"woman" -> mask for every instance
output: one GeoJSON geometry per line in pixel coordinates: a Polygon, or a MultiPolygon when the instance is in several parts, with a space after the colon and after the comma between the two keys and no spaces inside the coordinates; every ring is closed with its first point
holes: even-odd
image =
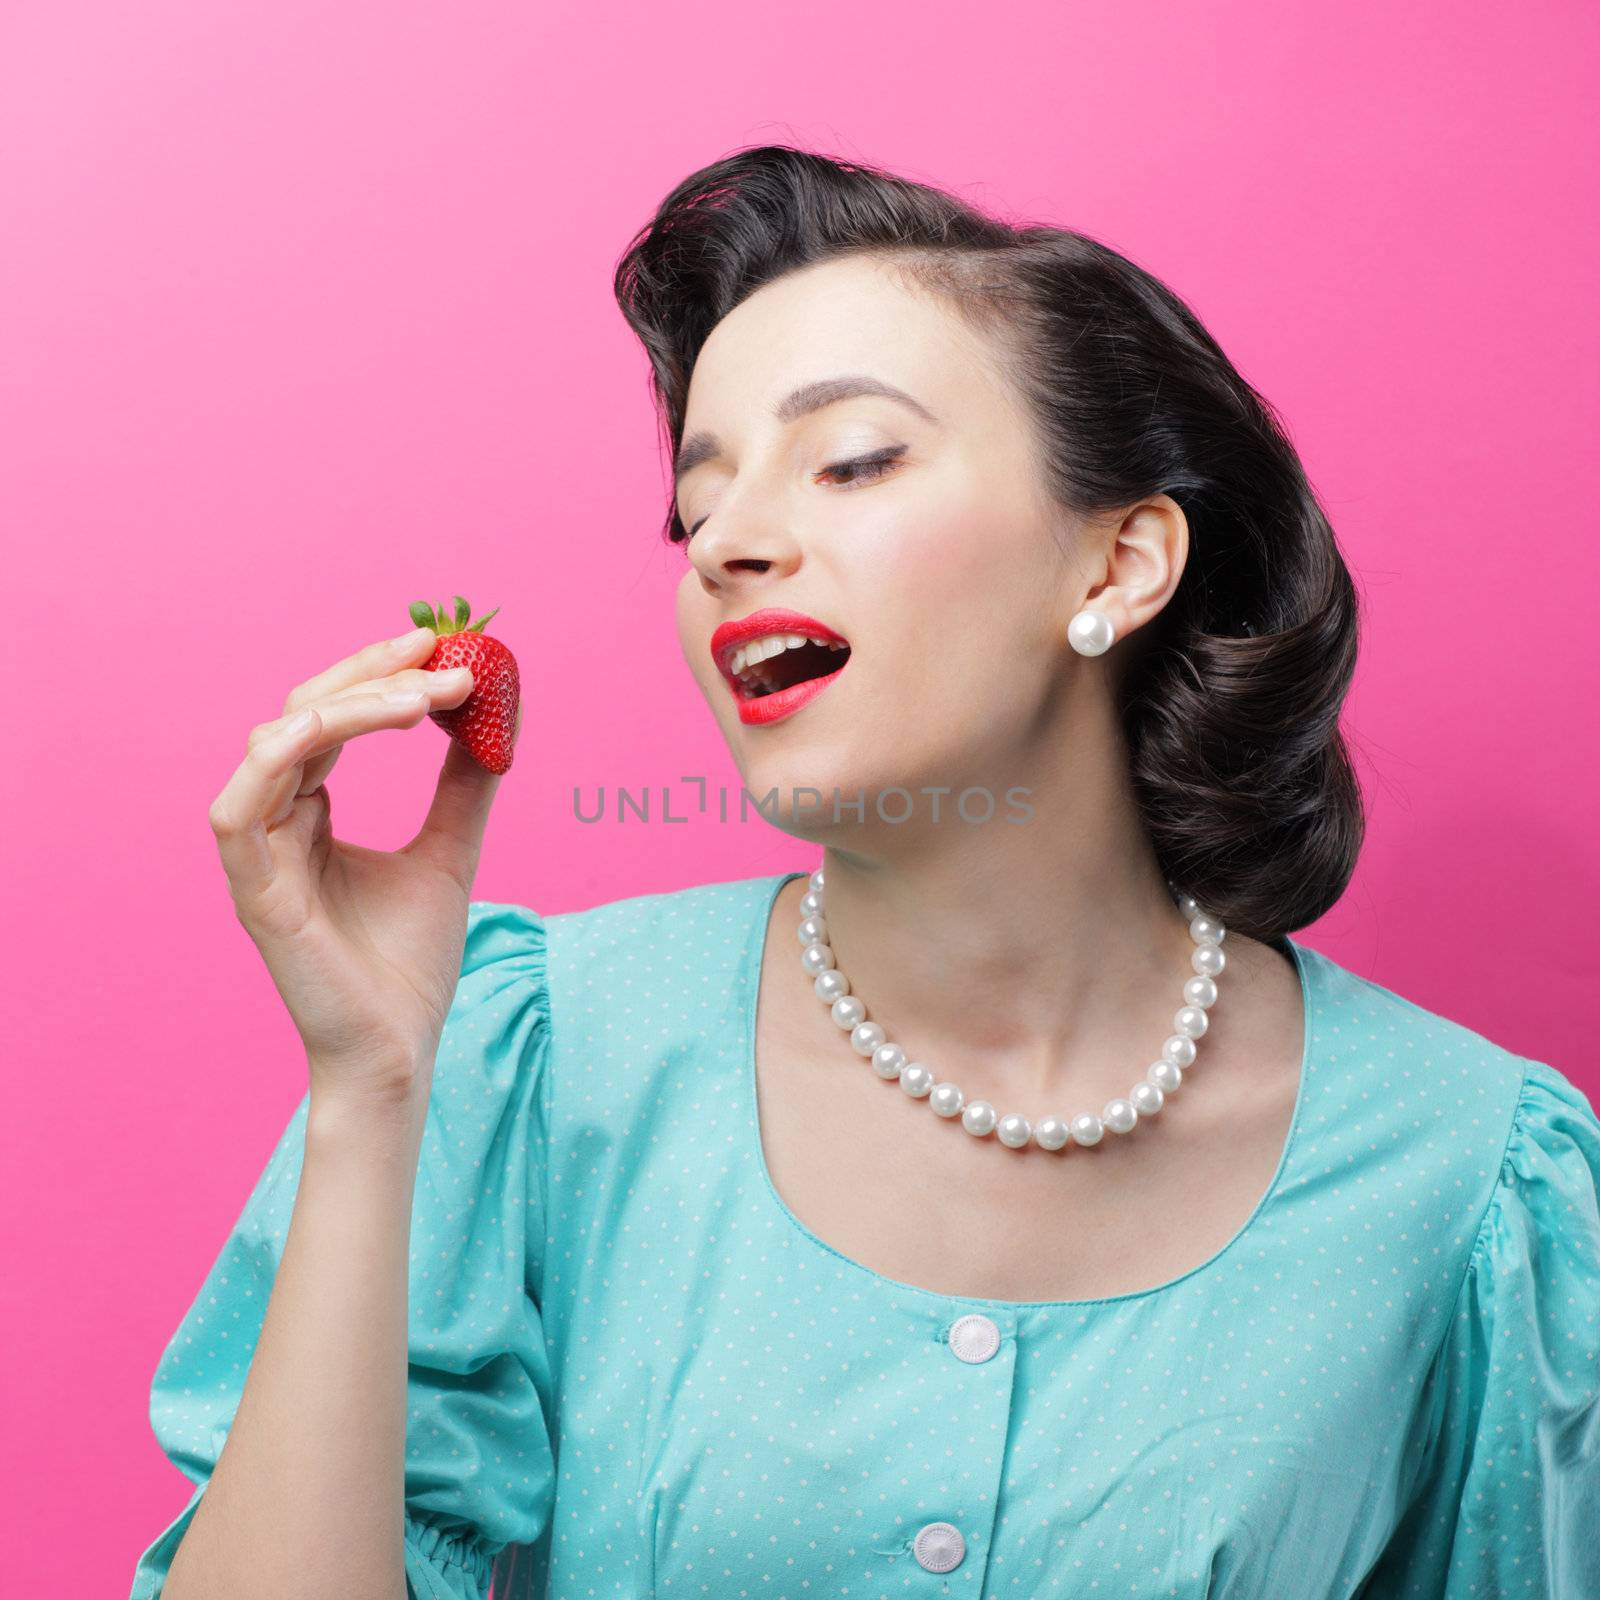
{"type": "Polygon", "coordinates": [[[1356,595],[1332,533],[1275,418],[1179,300],[1135,265],[1078,234],[992,222],[938,191],[785,147],[758,147],[696,173],[669,196],[618,266],[618,300],[649,353],[677,480],[666,535],[686,551],[677,614],[684,651],[753,796],[824,865],[554,914],[468,898],[496,782],[450,747],[433,809],[410,847],[386,856],[332,838],[325,780],[345,741],[461,702],[471,682],[418,670],[432,636],[370,646],[293,691],[211,810],[234,897],[307,1046],[310,1088],[154,1376],[153,1425],[196,1492],[139,1561],[134,1600],[251,1592],[453,1596],[758,1595],[1599,1595],[1600,1122],[1568,1078],[1370,983],[1288,936],[1334,904],[1354,869],[1363,821],[1337,718],[1356,658],[1356,595]]]}

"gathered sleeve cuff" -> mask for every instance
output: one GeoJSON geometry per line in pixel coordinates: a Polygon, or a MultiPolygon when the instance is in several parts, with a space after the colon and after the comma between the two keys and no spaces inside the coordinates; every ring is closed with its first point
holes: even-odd
{"type": "MultiPolygon", "coordinates": [[[[404,1547],[407,1600],[486,1600],[497,1556],[509,1546],[534,1546],[547,1533],[554,1482],[551,1376],[540,1310],[546,1207],[549,1023],[543,919],[523,906],[472,902],[456,994],[441,1035],[419,1154],[410,1240],[404,1547]]],[[[158,1600],[177,1548],[200,1502],[235,1415],[284,1246],[303,1160],[309,1093],[296,1109],[207,1275],[160,1358],[150,1389],[150,1423],[164,1453],[194,1485],[187,1504],[138,1558],[130,1600],[158,1600]]]]}
{"type": "Polygon", "coordinates": [[[1434,1404],[1433,1425],[1412,1500],[1362,1593],[1364,1600],[1477,1600],[1515,1596],[1548,1600],[1600,1594],[1600,1122],[1583,1092],[1548,1064],[1529,1060],[1500,1173],[1477,1234],[1448,1329],[1430,1374],[1434,1404]]]}

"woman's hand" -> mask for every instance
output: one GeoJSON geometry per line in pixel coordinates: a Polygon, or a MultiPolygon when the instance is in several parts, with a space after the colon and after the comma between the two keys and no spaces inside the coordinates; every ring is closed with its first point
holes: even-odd
{"type": "Polygon", "coordinates": [[[436,672],[422,669],[438,640],[425,628],[402,640],[371,644],[290,691],[281,716],[251,729],[244,758],[210,808],[209,816],[239,920],[255,942],[305,1044],[314,1096],[407,1101],[430,1082],[433,1057],[458,981],[470,894],[491,803],[500,782],[451,739],[429,812],[418,834],[396,853],[377,852],[333,837],[326,780],[346,741],[378,729],[415,727],[431,710],[460,706],[473,687],[470,669],[436,672]]]}

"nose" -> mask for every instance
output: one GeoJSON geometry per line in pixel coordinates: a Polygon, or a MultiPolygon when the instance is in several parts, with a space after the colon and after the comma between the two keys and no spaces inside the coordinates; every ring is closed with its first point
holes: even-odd
{"type": "Polygon", "coordinates": [[[724,515],[731,509],[724,504],[688,542],[687,555],[708,592],[727,594],[749,586],[754,581],[786,576],[796,570],[799,562],[798,542],[769,520],[754,524],[748,516],[724,515]]]}

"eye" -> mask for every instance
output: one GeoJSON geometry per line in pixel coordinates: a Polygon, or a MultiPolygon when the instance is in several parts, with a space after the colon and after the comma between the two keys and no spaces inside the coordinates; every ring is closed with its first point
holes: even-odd
{"type": "MultiPolygon", "coordinates": [[[[881,478],[899,464],[899,459],[909,447],[903,445],[896,445],[865,456],[835,463],[819,470],[814,476],[814,482],[829,479],[839,480],[843,474],[851,474],[850,481],[842,483],[841,487],[849,488],[881,478]]],[[[704,516],[688,529],[682,542],[686,545],[708,518],[704,516]]]]}
{"type": "Polygon", "coordinates": [[[872,481],[883,476],[897,464],[897,458],[904,453],[906,446],[894,446],[870,455],[841,462],[825,468],[814,476],[819,480],[829,477],[837,478],[840,474],[849,473],[857,475],[852,483],[844,485],[849,488],[855,482],[872,481]]]}

